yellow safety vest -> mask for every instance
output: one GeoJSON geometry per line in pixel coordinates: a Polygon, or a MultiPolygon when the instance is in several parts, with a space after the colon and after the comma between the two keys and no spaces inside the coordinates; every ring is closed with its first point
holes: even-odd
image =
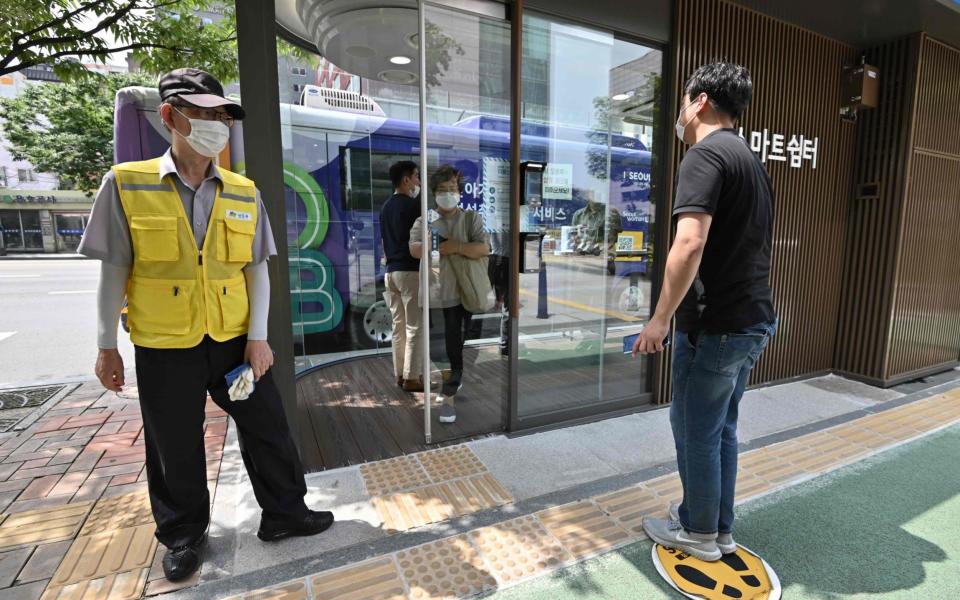
{"type": "Polygon", "coordinates": [[[199,253],[192,228],[174,184],[170,179],[159,180],[160,158],[146,161],[125,163],[113,167],[119,192],[131,235],[133,248],[133,264],[127,285],[128,323],[133,344],[153,348],[187,348],[195,346],[207,335],[219,342],[247,333],[249,317],[248,297],[242,268],[252,260],[253,243],[258,215],[254,182],[244,177],[217,167],[222,180],[212,210],[203,247],[199,253]]]}

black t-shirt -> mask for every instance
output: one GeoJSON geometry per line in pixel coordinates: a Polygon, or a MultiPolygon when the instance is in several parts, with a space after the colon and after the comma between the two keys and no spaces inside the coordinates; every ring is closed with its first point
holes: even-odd
{"type": "Polygon", "coordinates": [[[387,263],[387,272],[408,271],[418,271],[420,262],[410,254],[409,249],[410,231],[420,214],[420,203],[414,199],[404,194],[393,194],[383,206],[380,213],[380,221],[381,235],[387,263]]]}
{"type": "Polygon", "coordinates": [[[693,212],[707,213],[713,216],[697,279],[684,299],[677,314],[677,328],[684,332],[733,333],[755,324],[774,320],[775,316],[769,284],[771,243],[774,212],[772,184],[765,167],[733,129],[722,129],[712,133],[689,149],[679,168],[673,216],[693,212]]]}

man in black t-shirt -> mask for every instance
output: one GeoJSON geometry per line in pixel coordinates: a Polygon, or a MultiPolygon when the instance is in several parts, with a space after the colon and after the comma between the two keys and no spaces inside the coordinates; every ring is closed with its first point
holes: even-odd
{"type": "Polygon", "coordinates": [[[398,385],[408,392],[422,392],[421,311],[419,307],[419,259],[413,257],[409,251],[410,231],[420,214],[419,190],[420,186],[419,169],[413,161],[399,161],[390,167],[390,177],[395,191],[383,206],[380,213],[380,225],[386,264],[384,299],[391,310],[393,325],[392,350],[394,369],[398,385]]]}
{"type": "Polygon", "coordinates": [[[731,63],[712,63],[699,68],[687,81],[676,127],[677,137],[691,146],[680,165],[673,213],[676,219],[676,237],[668,256],[663,286],[655,313],[634,344],[633,355],[662,351],[669,334],[670,320],[677,313],[673,368],[673,399],[670,416],[684,496],[682,503],[671,505],[669,519],[644,518],[644,531],[658,543],[711,562],[737,550],[732,534],[737,462],[737,410],[752,369],[776,328],[776,315],[772,303],[769,279],[773,213],[772,183],[765,168],[733,127],[752,100],[752,83],[747,68],[731,63]]]}

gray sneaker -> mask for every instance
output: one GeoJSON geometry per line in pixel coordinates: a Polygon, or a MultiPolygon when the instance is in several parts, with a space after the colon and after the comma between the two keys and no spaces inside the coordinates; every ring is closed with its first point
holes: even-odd
{"type": "MultiPolygon", "coordinates": [[[[737,545],[733,538],[732,533],[719,533],[717,539],[717,545],[723,555],[734,554],[737,550],[737,545]]],[[[679,502],[671,502],[668,513],[671,520],[679,521],[679,502]]]]}
{"type": "Polygon", "coordinates": [[[654,541],[665,547],[676,549],[702,560],[712,562],[720,559],[723,556],[716,543],[717,534],[700,534],[686,531],[678,520],[666,519],[661,519],[650,517],[644,517],[642,523],[645,533],[654,541]]]}
{"type": "Polygon", "coordinates": [[[456,422],[456,411],[453,405],[444,404],[440,407],[438,419],[442,423],[450,424],[456,422]]]}

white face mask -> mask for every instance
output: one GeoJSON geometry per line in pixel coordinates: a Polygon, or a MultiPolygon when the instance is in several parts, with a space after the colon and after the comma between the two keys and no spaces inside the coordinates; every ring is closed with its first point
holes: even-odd
{"type": "Polygon", "coordinates": [[[209,158],[213,158],[219,155],[228,142],[229,136],[229,126],[219,121],[210,121],[199,119],[193,119],[186,116],[181,111],[176,110],[190,122],[191,134],[184,136],[177,131],[197,153],[209,158]]]}
{"type": "Polygon", "coordinates": [[[458,205],[460,197],[458,193],[452,192],[438,192],[435,197],[438,207],[447,210],[453,209],[458,205]]]}
{"type": "Polygon", "coordinates": [[[694,104],[692,100],[691,102],[682,108],[681,109],[677,120],[675,124],[676,135],[680,141],[685,143],[684,138],[685,129],[688,124],[692,121],[692,117],[688,120],[686,124],[681,124],[681,120],[685,112],[688,108],[694,104]]]}
{"type": "Polygon", "coordinates": [[[416,198],[418,197],[420,193],[420,189],[421,189],[419,185],[413,187],[410,193],[410,197],[412,198],[416,198]]]}

